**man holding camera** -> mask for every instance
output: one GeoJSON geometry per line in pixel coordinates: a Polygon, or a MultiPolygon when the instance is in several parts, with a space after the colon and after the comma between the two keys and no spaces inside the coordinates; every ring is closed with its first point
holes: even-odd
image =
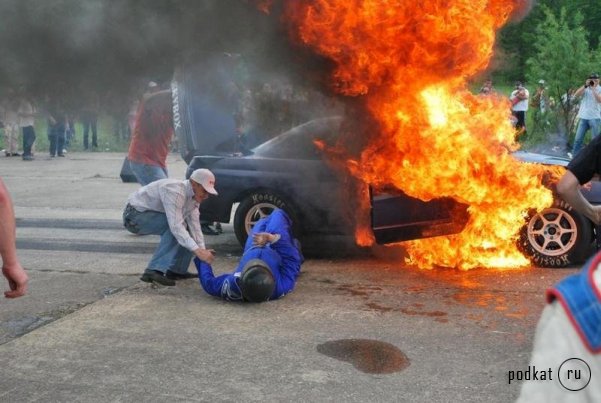
{"type": "Polygon", "coordinates": [[[586,80],[584,85],[577,89],[574,94],[575,97],[583,96],[580,105],[578,115],[579,120],[574,141],[574,145],[572,151],[572,155],[575,156],[581,150],[586,131],[590,129],[592,138],[595,138],[599,133],[601,129],[601,88],[599,85],[599,75],[593,72],[586,80]]]}

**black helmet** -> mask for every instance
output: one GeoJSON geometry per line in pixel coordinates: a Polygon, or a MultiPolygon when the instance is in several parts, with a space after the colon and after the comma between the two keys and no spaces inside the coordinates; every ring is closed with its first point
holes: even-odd
{"type": "Polygon", "coordinates": [[[239,284],[244,299],[251,302],[263,302],[268,300],[274,292],[275,286],[275,280],[271,271],[268,266],[263,260],[257,259],[252,259],[246,263],[241,273],[239,284]]]}

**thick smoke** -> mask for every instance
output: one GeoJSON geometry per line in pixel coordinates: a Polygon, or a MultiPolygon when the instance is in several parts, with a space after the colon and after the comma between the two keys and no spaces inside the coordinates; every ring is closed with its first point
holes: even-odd
{"type": "Polygon", "coordinates": [[[0,40],[3,50],[0,59],[0,90],[10,87],[25,90],[34,98],[54,93],[75,100],[83,91],[93,91],[97,93],[125,95],[149,80],[164,82],[170,81],[176,66],[188,60],[202,59],[203,55],[219,52],[240,53],[253,62],[256,71],[266,75],[286,71],[289,75],[296,63],[294,54],[288,47],[286,37],[276,19],[259,11],[254,5],[242,0],[206,0],[200,1],[172,0],[6,0],[0,3],[0,40]]]}

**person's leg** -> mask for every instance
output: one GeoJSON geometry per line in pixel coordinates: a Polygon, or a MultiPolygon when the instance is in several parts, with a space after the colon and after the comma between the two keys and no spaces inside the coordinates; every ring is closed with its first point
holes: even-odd
{"type": "Polygon", "coordinates": [[[57,134],[57,146],[56,150],[58,156],[64,156],[64,151],[63,153],[65,142],[66,132],[63,130],[58,133],[57,134]]]}
{"type": "Polygon", "coordinates": [[[90,121],[86,118],[85,117],[82,121],[83,127],[83,142],[84,150],[88,150],[89,141],[89,137],[90,121]]]}
{"type": "Polygon", "coordinates": [[[167,219],[165,213],[150,211],[140,212],[129,206],[124,209],[123,217],[124,227],[131,232],[140,235],[161,235],[161,240],[148,265],[146,271],[154,270],[164,274],[168,270],[180,274],[186,274],[192,258],[192,253],[180,245],[170,231],[167,219]]]}
{"type": "Polygon", "coordinates": [[[134,162],[130,160],[129,163],[132,171],[136,177],[138,182],[143,186],[144,186],[154,181],[168,178],[167,171],[166,169],[159,166],[155,166],[146,164],[142,164],[134,162]]]}
{"type": "Polygon", "coordinates": [[[573,148],[572,151],[574,157],[579,151],[581,149],[585,134],[588,129],[588,123],[589,121],[585,119],[580,119],[578,123],[576,133],[575,135],[573,148]]]}
{"type": "Polygon", "coordinates": [[[31,127],[29,126],[27,127],[23,127],[22,129],[23,141],[23,157],[24,159],[28,159],[32,157],[31,149],[33,142],[32,138],[31,127]]]}
{"type": "Polygon", "coordinates": [[[9,132],[8,138],[9,136],[7,147],[7,151],[9,151],[10,152],[12,156],[18,156],[18,139],[19,129],[18,125],[12,124],[10,124],[4,129],[6,133],[7,128],[9,132]]]}
{"type": "MultiPolygon", "coordinates": [[[[173,267],[180,249],[180,245],[167,226],[165,230],[161,235],[160,242],[151,259],[145,271],[157,271],[164,274],[173,267]]],[[[183,265],[183,262],[179,263],[183,265]]],[[[176,269],[172,269],[173,272],[176,269]]],[[[182,270],[178,267],[177,269],[182,270]]],[[[190,260],[188,260],[189,265],[190,260]]],[[[187,265],[186,270],[187,272],[187,265]]]]}
{"type": "Polygon", "coordinates": [[[165,213],[151,211],[139,212],[129,205],[125,209],[123,215],[123,222],[125,227],[129,232],[140,235],[161,235],[161,240],[154,253],[141,279],[146,282],[151,282],[155,281],[165,285],[174,285],[174,282],[164,277],[165,273],[169,270],[170,265],[178,250],[173,247],[171,238],[175,239],[171,234],[165,213]]]}
{"type": "Polygon", "coordinates": [[[8,127],[11,125],[5,125],[4,130],[4,135],[5,155],[9,158],[12,154],[11,145],[12,141],[11,140],[11,129],[8,127]]]}
{"type": "Polygon", "coordinates": [[[524,133],[526,131],[525,122],[525,111],[519,111],[515,113],[518,120],[517,124],[516,125],[516,129],[517,127],[520,133],[524,133]]]}
{"type": "Polygon", "coordinates": [[[539,108],[535,108],[533,112],[533,126],[531,130],[532,135],[536,134],[539,130],[544,132],[543,115],[543,114],[539,108]]]}
{"type": "Polygon", "coordinates": [[[49,153],[52,158],[56,155],[57,139],[56,133],[55,133],[53,129],[48,136],[49,142],[49,153]]]}
{"type": "Polygon", "coordinates": [[[184,274],[188,273],[188,269],[193,256],[193,253],[184,247],[178,244],[178,247],[175,256],[170,265],[169,270],[174,273],[180,274],[184,274]]]}
{"type": "Polygon", "coordinates": [[[33,155],[35,147],[35,130],[32,126],[28,126],[26,127],[28,135],[28,139],[27,143],[29,146],[29,157],[33,158],[33,155]]]}
{"type": "Polygon", "coordinates": [[[94,116],[91,120],[90,125],[91,123],[92,137],[92,147],[98,147],[97,138],[97,118],[95,117],[94,116]]]}
{"type": "Polygon", "coordinates": [[[589,121],[589,125],[591,129],[591,133],[593,139],[594,138],[600,134],[601,130],[601,119],[593,119],[589,121]]]}
{"type": "Polygon", "coordinates": [[[153,211],[148,211],[140,212],[129,206],[124,211],[123,216],[124,226],[129,232],[140,235],[161,235],[168,228],[168,222],[165,213],[153,211]]]}

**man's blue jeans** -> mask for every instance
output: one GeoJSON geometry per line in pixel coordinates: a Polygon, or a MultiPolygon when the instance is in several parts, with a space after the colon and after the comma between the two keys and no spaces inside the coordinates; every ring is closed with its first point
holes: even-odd
{"type": "Polygon", "coordinates": [[[123,222],[125,227],[129,232],[140,235],[161,235],[160,242],[149,263],[146,270],[155,270],[164,273],[168,270],[180,274],[187,273],[193,254],[187,249],[179,244],[177,240],[170,231],[167,219],[165,213],[151,211],[139,212],[128,204],[123,213],[123,222]]]}
{"type": "Polygon", "coordinates": [[[167,169],[159,166],[146,164],[137,163],[130,160],[129,164],[132,171],[136,177],[138,182],[143,186],[148,184],[157,180],[164,179],[168,178],[168,174],[167,169]]]}
{"type": "Polygon", "coordinates": [[[582,144],[587,130],[591,129],[591,134],[592,138],[596,137],[600,133],[601,125],[601,119],[580,119],[577,128],[574,143],[572,151],[574,157],[582,147],[582,144]]]}
{"type": "Polygon", "coordinates": [[[23,152],[22,157],[32,157],[32,147],[34,143],[36,138],[35,131],[33,126],[27,126],[22,128],[23,136],[23,152]]]}
{"type": "Polygon", "coordinates": [[[49,142],[49,152],[51,156],[59,155],[63,155],[63,152],[65,140],[65,130],[64,125],[56,128],[52,128],[48,136],[49,142]]]}

